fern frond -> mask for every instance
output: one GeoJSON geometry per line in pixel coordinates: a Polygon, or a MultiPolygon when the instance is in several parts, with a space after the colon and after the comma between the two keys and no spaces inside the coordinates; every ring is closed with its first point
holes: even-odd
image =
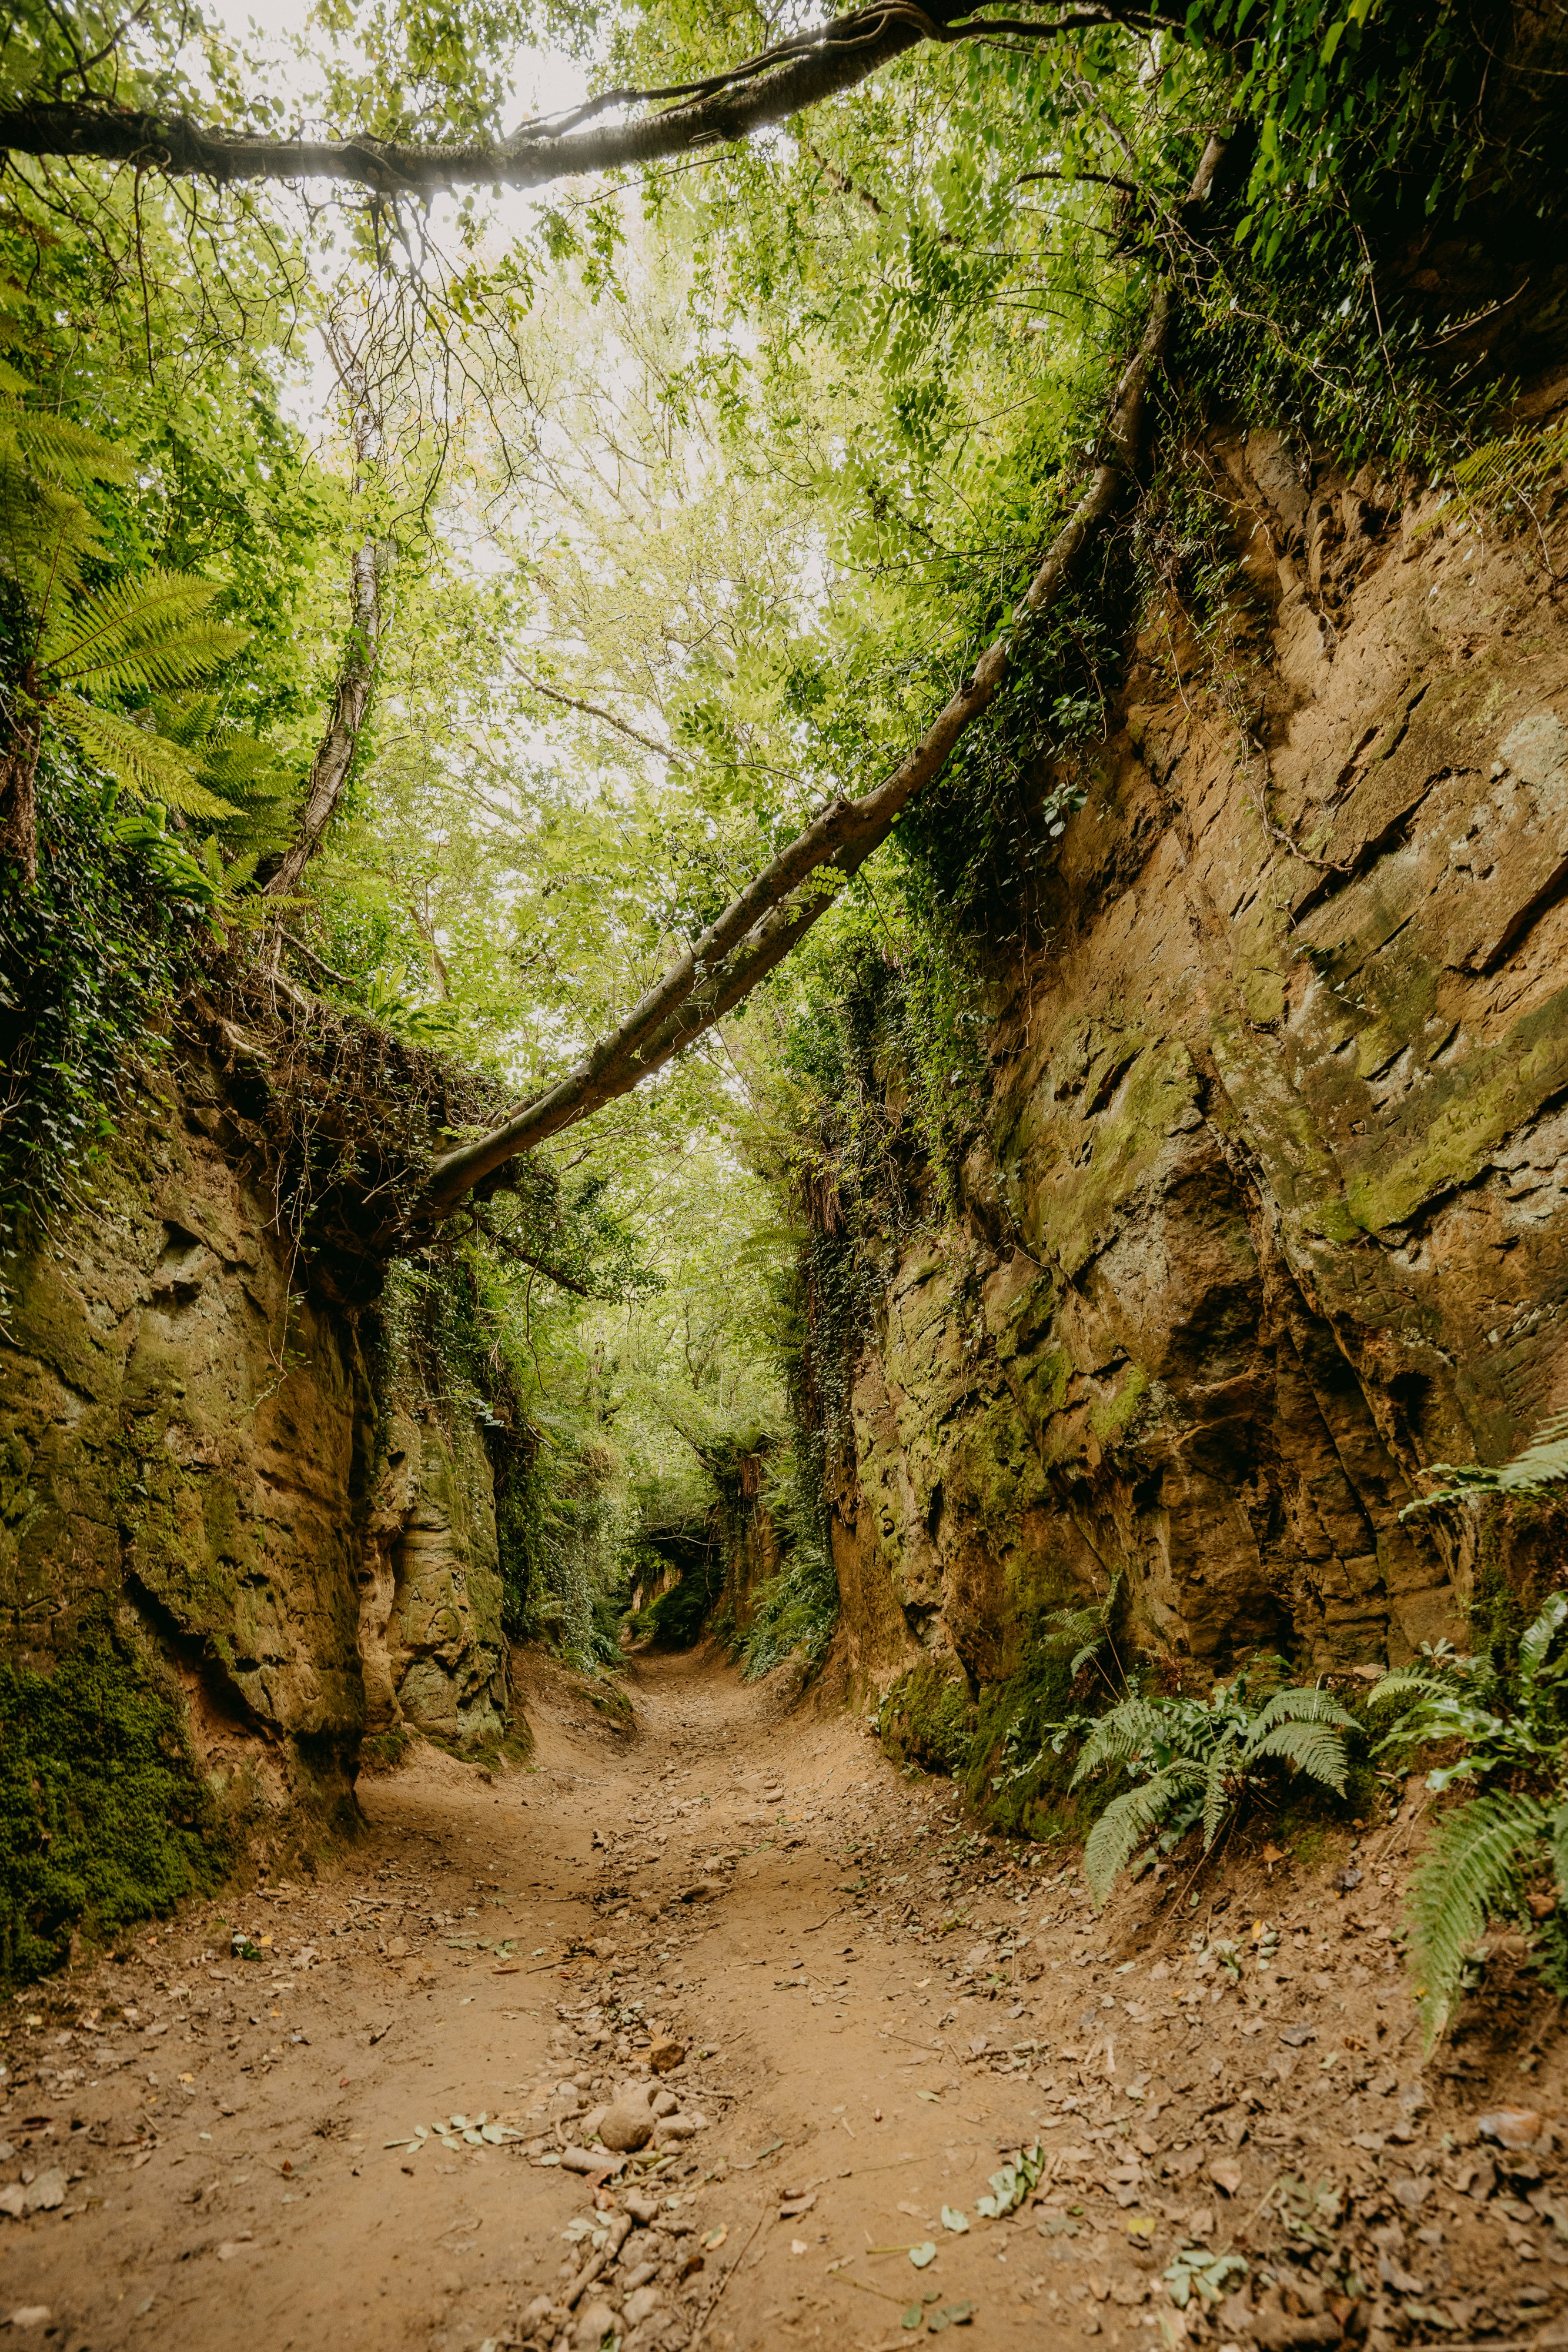
{"type": "Polygon", "coordinates": [[[1103,1904],[1116,1878],[1140,1843],[1161,1821],[1182,1794],[1201,1780],[1201,1771],[1192,1764],[1180,1760],[1147,1781],[1114,1799],[1099,1816],[1086,1841],[1083,1858],[1083,1874],[1097,1906],[1103,1904]]]}
{"type": "Polygon", "coordinates": [[[7,400],[0,402],[0,446],[9,443],[29,472],[41,480],[83,488],[96,481],[124,483],[131,479],[134,469],[130,460],[111,442],[73,420],[30,410],[7,400]]]}
{"type": "Polygon", "coordinates": [[[1074,1788],[1092,1773],[1108,1765],[1125,1765],[1155,1743],[1166,1741],[1170,1728],[1168,1712],[1155,1702],[1133,1696],[1120,1703],[1097,1721],[1085,1742],[1071,1785],[1074,1788]]]}
{"type": "Polygon", "coordinates": [[[1202,1827],[1203,1845],[1206,1853],[1212,1848],[1220,1826],[1235,1801],[1235,1793],[1229,1785],[1229,1775],[1237,1759],[1236,1741],[1228,1733],[1218,1745],[1208,1761],[1205,1780],[1202,1827]]]}
{"type": "Polygon", "coordinates": [[[1122,1570],[1113,1571],[1106,1595],[1081,1608],[1058,1610],[1047,1615],[1044,1646],[1052,1651],[1071,1650],[1076,1653],[1071,1664],[1074,1675],[1086,1658],[1103,1638],[1121,1587],[1122,1570]]]}
{"type": "Polygon", "coordinates": [[[1402,1521],[1471,1495],[1506,1493],[1537,1495],[1568,1479],[1568,1413],[1563,1413],[1545,1423],[1527,1449],[1501,1465],[1432,1464],[1423,1473],[1431,1479],[1448,1481],[1400,1512],[1402,1521]]]}
{"type": "Polygon", "coordinates": [[[72,593],[80,584],[84,559],[101,551],[103,535],[87,509],[75,494],[38,481],[0,447],[0,569],[22,587],[37,610],[45,611],[61,595],[72,593]]]}
{"type": "Polygon", "coordinates": [[[213,740],[218,728],[219,698],[210,688],[152,696],[151,706],[160,732],[188,750],[200,751],[210,759],[215,748],[213,740]]]}
{"type": "Polygon", "coordinates": [[[120,693],[185,686],[205,677],[247,642],[247,634],[204,619],[205,610],[221,592],[218,583],[157,568],[117,581],[46,616],[42,650],[51,667],[66,681],[103,692],[120,693]]]}
{"type": "Polygon", "coordinates": [[[1366,1705],[1371,1707],[1396,1698],[1411,1698],[1444,1696],[1452,1687],[1448,1678],[1419,1666],[1411,1665],[1391,1671],[1383,1676],[1367,1696],[1366,1705]]]}
{"type": "Polygon", "coordinates": [[[1549,1811],[1539,1799],[1500,1792],[1480,1797],[1454,1810],[1439,1827],[1434,1852],[1415,1880],[1411,1904],[1416,1956],[1426,1986],[1422,2004],[1430,2044],[1445,2032],[1460,1986],[1463,1967],[1490,1918],[1514,1886],[1521,1854],[1548,1833],[1549,1811]]]}
{"type": "Polygon", "coordinates": [[[238,813],[198,782],[191,754],[116,713],[99,709],[75,695],[61,695],[54,704],[54,717],[107,772],[142,800],[156,800],[185,815],[218,822],[238,813]]]}
{"type": "Polygon", "coordinates": [[[1551,1847],[1554,1880],[1562,1902],[1568,1906],[1568,1801],[1552,1808],[1548,1825],[1548,1835],[1551,1847]]]}
{"type": "MultiPolygon", "coordinates": [[[[1521,1676],[1531,1678],[1538,1672],[1557,1633],[1568,1618],[1568,1597],[1559,1591],[1551,1595],[1535,1619],[1521,1637],[1519,1648],[1519,1664],[1521,1676]]],[[[1563,1443],[1564,1451],[1568,1454],[1568,1438],[1563,1443]]]]}
{"type": "Polygon", "coordinates": [[[1524,1452],[1501,1466],[1497,1475],[1500,1490],[1531,1492],[1568,1479],[1568,1412],[1548,1422],[1524,1452]]]}
{"type": "Polygon", "coordinates": [[[1352,1719],[1337,1709],[1334,1722],[1313,1719],[1283,1719],[1260,1732],[1256,1728],[1249,1738],[1244,1753],[1249,1764],[1269,1759],[1281,1760],[1343,1796],[1348,1766],[1345,1746],[1337,1724],[1354,1724],[1352,1719]]]}
{"type": "Polygon", "coordinates": [[[1315,1686],[1293,1686],[1275,1693],[1258,1715],[1252,1727],[1251,1736],[1268,1732],[1282,1721],[1332,1725],[1349,1731],[1357,1728],[1354,1717],[1325,1690],[1315,1686]]]}

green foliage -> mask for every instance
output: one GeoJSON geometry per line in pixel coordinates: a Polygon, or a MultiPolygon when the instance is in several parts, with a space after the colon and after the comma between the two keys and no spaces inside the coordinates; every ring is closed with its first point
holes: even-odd
{"type": "Polygon", "coordinates": [[[84,575],[89,562],[109,555],[105,533],[73,485],[124,480],[130,469],[122,455],[100,437],[68,422],[28,413],[13,397],[0,404],[0,572],[19,593],[21,611],[12,614],[11,758],[36,767],[42,723],[50,719],[140,799],[160,799],[189,814],[218,819],[235,813],[200,782],[187,748],[128,718],[120,705],[189,687],[228,661],[246,643],[245,633],[214,623],[207,614],[220,584],[159,567],[92,585],[84,575]]]}
{"type": "Polygon", "coordinates": [[[29,1979],[61,1963],[76,1931],[100,1941],[137,1919],[169,1911],[184,1897],[211,1889],[226,1864],[226,1843],[212,1798],[189,1749],[179,1700],[106,1610],[89,1614],[72,1643],[46,1675],[18,1662],[0,1662],[0,1973],[10,1979],[29,1979]]]}
{"type": "Polygon", "coordinates": [[[1412,1889],[1411,1906],[1416,1961],[1424,1980],[1421,2005],[1429,2043],[1440,2037],[1449,2022],[1488,1921],[1500,1916],[1532,1921],[1523,1885],[1528,1865],[1552,1862],[1558,1898],[1568,1901],[1568,1881],[1556,1872],[1559,1850],[1568,1829],[1568,1806],[1551,1806],[1538,1797],[1496,1790],[1472,1799],[1445,1817],[1412,1889]]]}
{"type": "Polygon", "coordinates": [[[1257,1663],[1228,1683],[1217,1683],[1207,1699],[1131,1695],[1089,1727],[1073,1776],[1073,1787],[1113,1769],[1132,1776],[1135,1786],[1111,1801],[1096,1822],[1085,1846],[1083,1873],[1097,1903],[1104,1903],[1117,1876],[1156,1828],[1167,1851],[1192,1829],[1200,1826],[1202,1851],[1207,1854],[1245,1802],[1261,1793],[1274,1775],[1261,1768],[1279,1765],[1343,1796],[1349,1763],[1343,1735],[1357,1728],[1354,1719],[1320,1687],[1274,1687],[1286,1662],[1276,1659],[1257,1663]]]}
{"type": "Polygon", "coordinates": [[[758,1507],[768,1517],[783,1557],[780,1566],[752,1594],[750,1621],[737,1648],[746,1679],[758,1679],[790,1656],[800,1659],[810,1673],[824,1657],[838,1622],[840,1596],[831,1554],[829,1514],[823,1491],[821,1434],[797,1425],[780,1460],[768,1464],[758,1507]]]}
{"type": "Polygon", "coordinates": [[[0,1059],[8,1073],[8,1097],[0,1123],[0,1249],[13,1256],[27,1231],[68,1194],[111,1129],[114,1113],[132,1057],[153,1058],[162,1051],[160,1025],[189,956],[208,880],[185,850],[152,824],[132,833],[113,818],[112,792],[104,793],[64,751],[46,755],[40,775],[41,871],[36,889],[5,894],[0,929],[0,1059]]]}
{"type": "Polygon", "coordinates": [[[637,1637],[650,1639],[660,1648],[674,1650],[690,1649],[702,1638],[723,1588],[725,1562],[716,1544],[706,1552],[699,1562],[685,1565],[672,1586],[630,1621],[637,1637]]]}
{"type": "Polygon", "coordinates": [[[1045,1611],[1023,1640],[1018,1664],[1008,1678],[981,1686],[964,1773],[966,1796],[977,1811],[998,1827],[1038,1834],[1048,1821],[1051,1835],[1071,1834],[1080,1808],[1071,1798],[1072,1769],[1062,1725],[1086,1719],[1081,1710],[1117,1698],[1125,1687],[1117,1654],[1116,1630],[1124,1590],[1120,1570],[1113,1572],[1105,1592],[1088,1601],[1045,1611]]]}
{"type": "Polygon", "coordinates": [[[1448,1483],[1404,1508],[1400,1517],[1407,1520],[1470,1496],[1514,1496],[1521,1498],[1547,1498],[1568,1479],[1568,1413],[1552,1419],[1521,1454],[1501,1465],[1436,1464],[1427,1466],[1425,1476],[1448,1483]]]}
{"type": "Polygon", "coordinates": [[[1555,1591],[1512,1646],[1500,1637],[1492,1650],[1461,1658],[1446,1644],[1425,1649],[1419,1662],[1385,1675],[1369,1696],[1369,1710],[1398,1709],[1378,1751],[1406,1756],[1432,1746],[1458,1748],[1458,1755],[1427,1773],[1427,1786],[1437,1792],[1462,1781],[1474,1792],[1445,1817],[1411,1891],[1416,1957],[1426,1983],[1421,2002],[1430,2041],[1446,2032],[1462,1991],[1476,1979],[1477,1946],[1490,1919],[1508,1919],[1521,1926],[1536,1946],[1536,1966],[1562,1997],[1568,1993],[1568,1596],[1555,1591]],[[1544,1880],[1552,1891],[1532,1901],[1531,1882],[1544,1880]]]}

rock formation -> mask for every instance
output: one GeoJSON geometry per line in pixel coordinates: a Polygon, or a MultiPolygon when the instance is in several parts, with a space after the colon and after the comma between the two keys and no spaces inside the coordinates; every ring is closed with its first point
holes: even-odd
{"type": "Polygon", "coordinates": [[[975,1692],[1019,1673],[1042,1612],[1124,1580],[1136,1643],[1218,1671],[1255,1644],[1291,1648],[1318,1669],[1408,1658],[1422,1643],[1460,1634],[1478,1562],[1458,1518],[1401,1523],[1430,1463],[1505,1460],[1568,1398],[1568,633],[1532,533],[1504,536],[1435,497],[1404,506],[1366,475],[1351,481],[1261,433],[1212,449],[1244,575],[1243,610],[1201,646],[1174,611],[1150,614],[1111,737],[1079,772],[1089,795],[1028,910],[1028,955],[997,970],[987,1129],[964,1166],[957,1212],[901,1248],[855,1369],[834,1526],[851,1669],[876,1689],[915,1666],[975,1692]]]}

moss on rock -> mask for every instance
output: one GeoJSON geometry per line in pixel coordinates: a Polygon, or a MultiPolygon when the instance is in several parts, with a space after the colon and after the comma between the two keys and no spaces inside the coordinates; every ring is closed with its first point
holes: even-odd
{"type": "Polygon", "coordinates": [[[878,1713],[877,1728],[884,1750],[895,1762],[915,1764],[930,1772],[951,1775],[960,1772],[967,1761],[974,1733],[975,1713],[964,1672],[952,1655],[925,1658],[891,1686],[878,1713]]]}
{"type": "Polygon", "coordinates": [[[229,1842],[215,1801],[192,1754],[180,1696],[135,1637],[120,1628],[106,1604],[88,1617],[75,1643],[47,1675],[23,1663],[0,1661],[0,1976],[11,1980],[33,1979],[62,1962],[77,1932],[99,1940],[140,1918],[168,1913],[183,1898],[211,1890],[230,1861],[229,1842]]]}

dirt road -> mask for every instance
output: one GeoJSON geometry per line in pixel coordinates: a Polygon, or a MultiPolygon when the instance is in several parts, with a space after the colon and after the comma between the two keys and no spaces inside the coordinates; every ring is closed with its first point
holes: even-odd
{"type": "Polygon", "coordinates": [[[1102,2335],[1121,2344],[1552,2343],[1568,2266],[1568,2206],[1556,2198],[1552,2121],[1563,2106],[1556,2007],[1524,1988],[1426,2073],[1397,1942],[1399,1829],[1327,1853],[1313,1879],[1249,1864],[1201,1903],[1134,1893],[1098,1919],[1061,1859],[970,1835],[948,1785],[903,1779],[851,1714],[795,1710],[705,1654],[637,1666],[632,1732],[601,1723],[569,1678],[534,1670],[532,1763],[491,1779],[425,1748],[396,1774],[362,1783],[367,1835],[330,1873],[218,1905],[8,2005],[7,2098],[0,2122],[0,2323],[51,2347],[477,2352],[503,2346],[890,2346],[958,2326],[977,2348],[1102,2335]],[[653,2136],[607,2178],[574,2171],[595,2114],[629,2088],[653,2136]],[[1478,2116],[1503,2105],[1526,2112],[1511,2149],[1477,2133],[1478,2116]]]}

